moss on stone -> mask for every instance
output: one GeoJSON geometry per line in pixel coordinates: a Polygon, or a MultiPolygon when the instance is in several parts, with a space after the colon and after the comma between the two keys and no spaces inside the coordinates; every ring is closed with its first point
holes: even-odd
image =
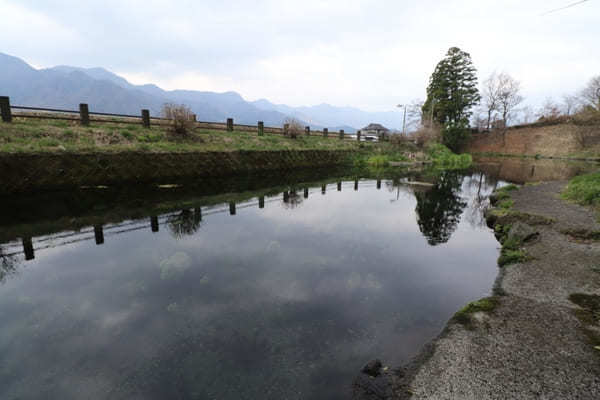
{"type": "Polygon", "coordinates": [[[452,319],[454,321],[461,324],[469,329],[474,329],[473,320],[473,314],[480,312],[492,312],[499,305],[500,301],[498,296],[490,296],[470,303],[465,306],[455,313],[452,319]]]}

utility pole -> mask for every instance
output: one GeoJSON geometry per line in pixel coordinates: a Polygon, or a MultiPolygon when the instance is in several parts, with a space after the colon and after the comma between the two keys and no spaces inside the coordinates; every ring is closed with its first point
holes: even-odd
{"type": "Polygon", "coordinates": [[[402,108],[404,108],[403,119],[403,125],[402,132],[403,136],[406,136],[406,132],[405,128],[406,124],[406,118],[407,106],[402,104],[398,104],[397,107],[402,108]]]}

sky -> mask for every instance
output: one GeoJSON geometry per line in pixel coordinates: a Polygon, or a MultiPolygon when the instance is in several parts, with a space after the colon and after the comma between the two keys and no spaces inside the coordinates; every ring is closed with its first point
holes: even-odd
{"type": "Polygon", "coordinates": [[[273,102],[295,106],[327,103],[339,106],[351,106],[370,111],[390,111],[398,104],[424,98],[428,80],[436,65],[450,47],[456,46],[470,53],[481,82],[494,71],[505,71],[521,82],[526,102],[535,107],[551,96],[557,100],[582,88],[590,78],[600,74],[600,0],[588,0],[576,6],[546,15],[542,14],[578,0],[509,0],[503,1],[469,0],[446,1],[308,0],[297,1],[275,0],[222,1],[105,0],[101,2],[13,0],[0,0],[0,51],[21,58],[37,68],[65,65],[108,68],[136,84],[155,83],[165,89],[184,89],[239,92],[247,101],[266,98],[273,102]]]}

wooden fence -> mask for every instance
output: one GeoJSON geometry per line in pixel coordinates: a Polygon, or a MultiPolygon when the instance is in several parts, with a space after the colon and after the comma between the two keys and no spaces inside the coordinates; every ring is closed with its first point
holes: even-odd
{"type": "MultiPolygon", "coordinates": [[[[140,124],[146,128],[157,125],[164,126],[170,124],[170,120],[166,118],[152,117],[148,109],[142,109],[139,115],[117,114],[90,111],[88,104],[83,103],[79,105],[79,110],[71,110],[11,105],[9,96],[0,96],[0,112],[3,122],[8,123],[12,122],[13,117],[74,121],[88,127],[91,122],[102,123],[140,124]]],[[[194,113],[192,117],[195,128],[211,130],[254,132],[260,137],[266,133],[289,136],[290,132],[288,123],[281,127],[266,127],[263,121],[258,121],[256,125],[234,124],[233,118],[227,118],[226,122],[217,122],[197,121],[194,113]]],[[[309,126],[305,126],[303,136],[318,136],[348,140],[361,140],[361,132],[357,131],[357,135],[346,134],[343,129],[336,133],[329,134],[328,127],[321,130],[312,130],[309,126]]]]}

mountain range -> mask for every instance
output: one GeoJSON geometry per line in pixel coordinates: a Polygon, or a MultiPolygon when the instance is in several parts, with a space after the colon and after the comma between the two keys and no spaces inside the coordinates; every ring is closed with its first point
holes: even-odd
{"type": "Polygon", "coordinates": [[[35,69],[19,58],[0,53],[0,96],[9,96],[13,105],[70,109],[77,109],[80,103],[88,103],[90,111],[125,114],[139,114],[141,109],[149,109],[152,115],[159,116],[164,103],[185,104],[196,114],[199,121],[224,121],[228,118],[234,118],[235,123],[254,124],[261,119],[268,126],[281,126],[286,118],[293,117],[314,129],[328,128],[333,131],[345,129],[349,134],[371,123],[380,123],[391,129],[396,129],[402,127],[402,116],[400,112],[369,112],[349,107],[338,107],[326,104],[312,106],[294,107],[281,104],[275,104],[265,99],[247,101],[239,94],[233,91],[221,93],[189,90],[164,90],[154,84],[136,85],[132,84],[122,77],[103,68],[83,68],[63,65],[44,69],[35,69]]]}

